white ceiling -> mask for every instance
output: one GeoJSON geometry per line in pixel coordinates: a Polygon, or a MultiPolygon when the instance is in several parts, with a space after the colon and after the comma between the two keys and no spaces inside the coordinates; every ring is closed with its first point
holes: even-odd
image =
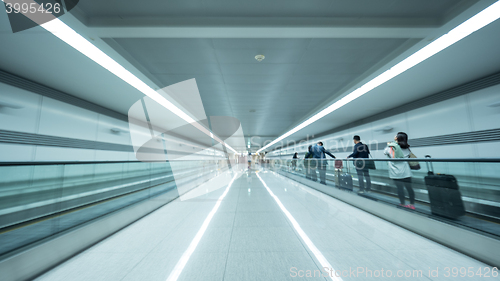
{"type": "Polygon", "coordinates": [[[165,87],[195,77],[208,116],[224,115],[239,118],[246,136],[263,135],[276,135],[332,95],[336,95],[338,90],[358,77],[407,41],[406,39],[199,39],[175,39],[171,38],[139,39],[125,39],[121,38],[113,40],[130,55],[165,87]],[[254,59],[256,54],[264,54],[267,58],[260,63],[254,59]]]}
{"type": "MultiPolygon", "coordinates": [[[[188,79],[196,78],[207,115],[225,115],[239,118],[246,137],[261,136],[260,142],[277,137],[370,78],[392,65],[495,1],[415,0],[355,0],[351,1],[335,0],[260,0],[254,1],[208,0],[160,1],[143,4],[136,1],[82,0],[71,13],[60,18],[152,87],[159,88],[188,79]],[[258,54],[264,54],[266,58],[261,64],[253,58],[258,54]]],[[[0,38],[2,45],[0,56],[0,68],[125,114],[133,103],[141,98],[142,94],[39,27],[12,35],[6,13],[0,13],[0,38]]],[[[316,134],[494,72],[499,71],[500,61],[499,23],[494,23],[440,54],[290,137],[290,139],[300,139],[307,135],[316,134]]]]}

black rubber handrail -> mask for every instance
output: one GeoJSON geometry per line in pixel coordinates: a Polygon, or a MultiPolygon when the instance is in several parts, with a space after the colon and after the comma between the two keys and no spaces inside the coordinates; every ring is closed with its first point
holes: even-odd
{"type": "Polygon", "coordinates": [[[218,160],[185,160],[163,161],[150,161],[146,162],[140,161],[51,161],[17,162],[0,162],[0,166],[23,166],[54,165],[65,165],[86,164],[106,164],[129,163],[158,163],[165,162],[163,163],[172,162],[179,162],[183,161],[185,162],[192,161],[190,162],[197,161],[225,161],[225,159],[218,160]]]}
{"type": "MultiPolygon", "coordinates": [[[[365,160],[371,160],[381,162],[395,161],[395,162],[399,161],[408,162],[462,162],[493,163],[500,163],[500,158],[368,158],[360,158],[356,159],[350,158],[349,159],[343,158],[337,158],[335,159],[331,158],[322,159],[329,162],[337,160],[348,161],[354,161],[362,159],[365,160]]],[[[306,160],[304,159],[272,159],[265,159],[268,160],[282,160],[286,161],[299,160],[306,160]]],[[[314,158],[309,158],[309,160],[315,160],[320,161],[320,159],[314,158]]]]}

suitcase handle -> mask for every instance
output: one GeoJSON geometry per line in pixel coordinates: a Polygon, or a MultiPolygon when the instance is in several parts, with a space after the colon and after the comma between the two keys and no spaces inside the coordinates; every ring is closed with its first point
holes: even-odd
{"type": "MultiPolygon", "coordinates": [[[[426,162],[427,170],[428,168],[428,173],[429,175],[433,175],[434,173],[433,163],[431,162],[426,162]]],[[[431,158],[431,156],[429,155],[425,155],[425,158],[431,158]]]]}

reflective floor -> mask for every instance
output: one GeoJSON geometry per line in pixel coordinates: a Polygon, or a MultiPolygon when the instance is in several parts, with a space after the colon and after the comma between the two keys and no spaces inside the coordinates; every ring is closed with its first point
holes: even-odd
{"type": "Polygon", "coordinates": [[[400,280],[483,280],[492,275],[491,268],[480,262],[390,223],[296,182],[270,172],[252,170],[248,171],[229,172],[221,176],[225,181],[234,180],[230,186],[224,185],[214,191],[210,185],[220,186],[220,182],[210,181],[199,188],[210,192],[194,197],[187,197],[170,203],[59,266],[41,276],[36,280],[304,280],[385,280],[390,277],[400,280]],[[467,277],[467,270],[474,270],[474,277],[467,277]]]}

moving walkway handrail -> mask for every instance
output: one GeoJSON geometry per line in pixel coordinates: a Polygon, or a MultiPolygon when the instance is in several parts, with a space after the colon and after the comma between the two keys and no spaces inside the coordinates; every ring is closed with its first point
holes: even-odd
{"type": "MultiPolygon", "coordinates": [[[[87,164],[107,164],[130,163],[161,163],[172,162],[171,160],[161,161],[157,161],[154,160],[150,161],[51,161],[17,162],[0,162],[0,166],[25,166],[34,165],[32,166],[41,165],[64,165],[87,164]]],[[[218,159],[214,160],[172,160],[178,162],[182,162],[205,161],[224,161],[227,159],[218,159]]]]}
{"type": "MultiPolygon", "coordinates": [[[[318,160],[331,161],[339,160],[348,161],[354,161],[362,159],[363,160],[371,160],[379,162],[395,161],[412,162],[466,162],[489,163],[500,163],[500,158],[347,158],[349,159],[343,158],[335,158],[337,159],[330,158],[322,159],[314,158],[310,158],[306,160],[313,160],[320,161],[318,160]]],[[[294,160],[292,159],[281,159],[267,159],[270,160],[294,160]]]]}

